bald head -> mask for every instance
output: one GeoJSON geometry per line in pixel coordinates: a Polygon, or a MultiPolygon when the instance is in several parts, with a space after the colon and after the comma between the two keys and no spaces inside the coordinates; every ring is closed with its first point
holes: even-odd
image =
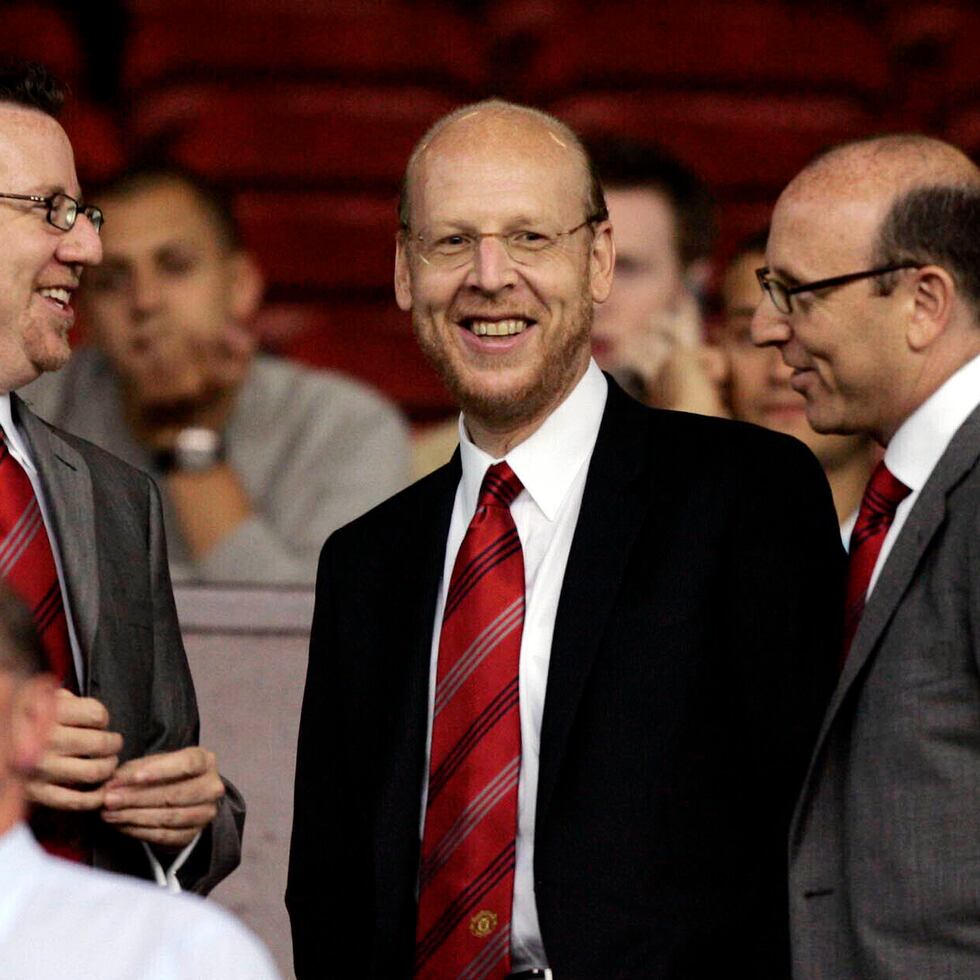
{"type": "MultiPolygon", "coordinates": [[[[779,203],[810,203],[817,207],[831,200],[843,210],[851,209],[855,223],[866,223],[870,229],[864,259],[869,267],[883,267],[908,263],[943,266],[954,278],[961,294],[980,322],[980,238],[975,233],[980,224],[980,170],[961,150],[940,140],[916,134],[901,134],[849,142],[834,148],[813,160],[785,189],[779,203]]],[[[881,290],[886,293],[895,282],[892,275],[877,280],[881,290]]]]}
{"type": "Polygon", "coordinates": [[[403,229],[411,225],[412,198],[420,169],[439,154],[445,153],[451,156],[453,151],[479,142],[490,147],[499,146],[503,153],[516,146],[539,155],[543,162],[573,171],[573,178],[581,183],[586,214],[598,220],[606,220],[607,211],[603,193],[590,159],[579,137],[564,123],[541,110],[497,99],[491,99],[461,107],[437,121],[416,145],[408,161],[399,196],[399,222],[403,229]]]}

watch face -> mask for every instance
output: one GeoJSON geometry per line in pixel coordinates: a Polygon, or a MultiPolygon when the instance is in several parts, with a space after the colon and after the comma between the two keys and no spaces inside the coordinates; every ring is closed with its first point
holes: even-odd
{"type": "Polygon", "coordinates": [[[194,472],[200,472],[211,468],[223,459],[223,446],[220,434],[208,428],[187,428],[178,433],[174,447],[175,464],[178,469],[194,472]]]}

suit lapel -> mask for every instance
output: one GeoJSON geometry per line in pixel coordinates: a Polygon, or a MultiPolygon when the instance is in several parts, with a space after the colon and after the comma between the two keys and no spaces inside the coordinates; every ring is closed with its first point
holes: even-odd
{"type": "Polygon", "coordinates": [[[924,486],[888,556],[866,606],[821,729],[808,772],[804,797],[808,795],[823,746],[845,699],[873,653],[881,637],[909,586],[927,548],[945,520],[947,496],[976,464],[980,453],[980,407],[977,407],[956,433],[924,486]]]}
{"type": "Polygon", "coordinates": [[[29,411],[17,396],[12,395],[12,404],[17,421],[31,449],[32,457],[44,491],[45,502],[55,532],[69,598],[71,614],[88,669],[98,623],[99,589],[92,483],[88,467],[81,455],[52,429],[29,411]]]}
{"type": "Polygon", "coordinates": [[[609,615],[617,595],[635,536],[653,503],[648,486],[637,479],[645,459],[644,445],[651,413],[631,400],[610,380],[606,407],[589,467],[580,513],[570,549],[555,622],[542,727],[536,821],[540,828],[546,816],[569,735],[609,615]]]}
{"type": "Polygon", "coordinates": [[[380,784],[380,795],[376,802],[375,875],[380,921],[398,922],[406,909],[414,908],[414,892],[419,852],[420,798],[424,772],[432,634],[436,602],[443,571],[446,541],[461,470],[458,449],[448,464],[429,477],[425,492],[417,496],[412,508],[401,516],[408,531],[391,556],[391,594],[399,596],[401,613],[396,620],[406,631],[406,658],[402,669],[388,658],[392,650],[378,651],[382,658],[374,668],[385,680],[387,704],[394,705],[393,731],[398,732],[391,753],[385,761],[386,773],[380,784]]]}

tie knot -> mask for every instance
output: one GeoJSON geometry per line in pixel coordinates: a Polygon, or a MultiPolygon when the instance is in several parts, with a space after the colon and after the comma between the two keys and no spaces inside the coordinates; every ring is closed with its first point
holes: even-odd
{"type": "Polygon", "coordinates": [[[893,514],[901,502],[911,493],[911,489],[893,475],[882,460],[876,467],[865,491],[862,508],[877,513],[886,513],[893,514]]]}
{"type": "Polygon", "coordinates": [[[478,509],[482,507],[501,506],[508,508],[523,488],[523,484],[513,471],[507,462],[501,461],[490,466],[484,477],[478,501],[478,509]]]}

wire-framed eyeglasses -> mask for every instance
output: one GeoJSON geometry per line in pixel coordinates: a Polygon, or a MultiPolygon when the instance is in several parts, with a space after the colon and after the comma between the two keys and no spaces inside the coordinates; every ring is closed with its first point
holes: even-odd
{"type": "Polygon", "coordinates": [[[69,231],[73,228],[79,214],[84,214],[92,224],[96,232],[100,232],[104,219],[103,211],[100,207],[83,203],[64,193],[56,193],[49,196],[0,193],[0,198],[32,202],[36,207],[46,207],[46,218],[49,223],[60,230],[69,231]]]}
{"type": "Polygon", "coordinates": [[[417,248],[419,255],[426,264],[446,270],[464,267],[473,261],[481,241],[486,238],[495,238],[499,240],[510,259],[517,264],[530,266],[541,263],[560,250],[565,240],[602,219],[594,214],[570,229],[558,232],[547,232],[539,229],[525,228],[509,232],[484,232],[478,233],[454,232],[437,236],[429,236],[420,231],[413,234],[406,229],[417,248]]]}
{"type": "Polygon", "coordinates": [[[792,286],[788,286],[772,276],[768,266],[756,269],[755,273],[761,288],[767,294],[778,311],[784,314],[789,314],[793,312],[792,296],[806,292],[814,292],[840,286],[863,279],[907,269],[917,269],[922,267],[922,263],[905,262],[853,273],[846,274],[792,286]]]}

